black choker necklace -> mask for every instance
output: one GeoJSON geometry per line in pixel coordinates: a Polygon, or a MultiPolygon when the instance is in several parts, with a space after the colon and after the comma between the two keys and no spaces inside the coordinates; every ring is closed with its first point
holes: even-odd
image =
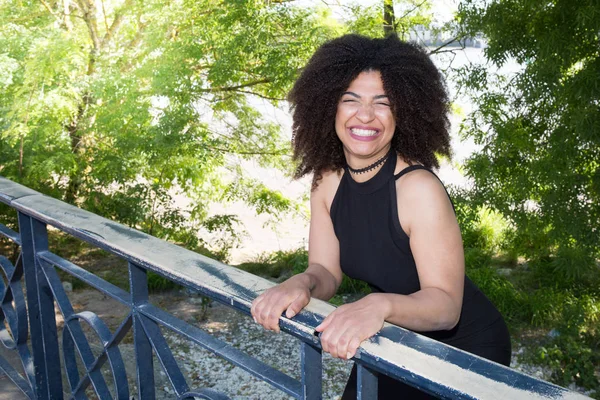
{"type": "Polygon", "coordinates": [[[387,154],[378,160],[366,167],[358,169],[354,169],[347,164],[349,171],[355,174],[361,174],[372,170],[378,167],[384,163],[385,163],[388,158],[390,154],[390,152],[387,153],[387,154]]]}

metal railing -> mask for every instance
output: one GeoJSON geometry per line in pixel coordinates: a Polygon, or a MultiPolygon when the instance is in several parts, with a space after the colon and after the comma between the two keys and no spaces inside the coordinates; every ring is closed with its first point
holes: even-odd
{"type": "MultiPolygon", "coordinates": [[[[255,297],[274,284],[266,280],[67,204],[0,177],[0,201],[15,209],[18,214],[18,233],[0,223],[0,234],[21,247],[14,266],[7,257],[0,255],[0,265],[6,279],[0,281],[1,311],[0,339],[5,347],[18,353],[24,373],[0,356],[0,368],[29,399],[61,399],[68,393],[67,398],[86,398],[86,391],[93,390],[99,399],[155,398],[154,356],[159,361],[177,398],[226,399],[225,395],[210,389],[191,390],[160,329],[166,328],[198,344],[297,399],[321,399],[322,362],[321,351],[315,328],[335,307],[314,298],[305,309],[292,319],[280,318],[281,331],[300,339],[301,379],[297,380],[225,343],[206,332],[177,318],[149,302],[147,272],[152,271],[248,315],[255,297]],[[49,249],[47,225],[128,260],[130,291],[125,291],[55,254],[49,249]],[[92,311],[75,312],[58,276],[57,269],[70,274],[128,307],[129,312],[114,332],[92,311]],[[131,394],[119,345],[127,333],[133,330],[136,364],[137,394],[131,394]],[[90,327],[102,344],[102,350],[94,352],[86,335],[90,327]],[[55,304],[63,315],[64,325],[60,335],[55,318],[55,304]],[[100,369],[109,366],[114,382],[107,382],[100,369]],[[63,388],[63,370],[70,388],[63,388]]],[[[582,399],[586,397],[387,323],[378,334],[362,344],[354,359],[358,367],[358,399],[376,399],[378,374],[385,374],[441,398],[472,399],[582,399]]]]}

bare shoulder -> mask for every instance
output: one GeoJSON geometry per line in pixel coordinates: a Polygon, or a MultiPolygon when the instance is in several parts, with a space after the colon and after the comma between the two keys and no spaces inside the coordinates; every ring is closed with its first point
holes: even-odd
{"type": "Polygon", "coordinates": [[[408,173],[403,176],[396,181],[396,189],[399,197],[402,196],[409,199],[413,197],[430,196],[443,195],[443,197],[447,197],[444,187],[438,178],[430,172],[422,169],[418,169],[408,173]]]}
{"type": "Polygon", "coordinates": [[[396,181],[397,204],[400,222],[406,233],[410,235],[411,228],[415,223],[420,224],[428,220],[451,219],[455,219],[452,205],[444,187],[437,177],[430,172],[425,170],[415,170],[403,176],[396,181]]]}
{"type": "Polygon", "coordinates": [[[327,171],[322,173],[322,177],[317,186],[311,193],[311,206],[322,205],[329,211],[344,172],[343,170],[338,170],[336,171],[327,171]]]}

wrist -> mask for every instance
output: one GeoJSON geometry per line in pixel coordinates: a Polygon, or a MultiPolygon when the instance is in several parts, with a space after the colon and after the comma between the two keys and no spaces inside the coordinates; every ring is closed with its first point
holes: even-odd
{"type": "Polygon", "coordinates": [[[303,272],[305,273],[300,274],[304,276],[306,285],[308,289],[311,293],[312,294],[317,285],[318,280],[316,276],[308,272],[303,272]]]}
{"type": "Polygon", "coordinates": [[[377,311],[383,319],[387,321],[392,315],[392,309],[393,309],[391,300],[389,295],[385,293],[371,293],[365,297],[373,304],[373,308],[377,311]]]}
{"type": "Polygon", "coordinates": [[[304,287],[310,292],[312,292],[316,286],[316,280],[314,276],[309,273],[305,272],[298,274],[293,277],[298,283],[304,287]]]}

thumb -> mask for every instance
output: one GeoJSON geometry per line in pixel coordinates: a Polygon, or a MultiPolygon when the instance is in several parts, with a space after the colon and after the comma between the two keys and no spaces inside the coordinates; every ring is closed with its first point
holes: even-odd
{"type": "Polygon", "coordinates": [[[299,312],[300,312],[304,305],[302,304],[302,300],[301,296],[298,296],[290,305],[287,309],[286,312],[286,316],[287,318],[291,318],[297,314],[299,312]]]}
{"type": "Polygon", "coordinates": [[[320,325],[315,328],[315,331],[319,332],[323,332],[329,325],[331,323],[331,319],[333,319],[329,317],[333,314],[331,314],[325,318],[320,325]]]}

